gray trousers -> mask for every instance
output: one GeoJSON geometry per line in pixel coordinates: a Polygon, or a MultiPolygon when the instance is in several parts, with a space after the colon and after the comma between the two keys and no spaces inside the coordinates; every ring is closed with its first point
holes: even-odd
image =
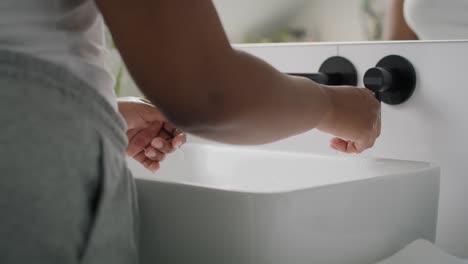
{"type": "Polygon", "coordinates": [[[77,263],[90,264],[101,264],[138,263],[137,242],[138,218],[134,182],[125,162],[124,151],[126,145],[125,126],[120,116],[98,92],[61,67],[31,57],[0,50],[0,264],[24,264],[28,263],[67,264],[77,263]]]}

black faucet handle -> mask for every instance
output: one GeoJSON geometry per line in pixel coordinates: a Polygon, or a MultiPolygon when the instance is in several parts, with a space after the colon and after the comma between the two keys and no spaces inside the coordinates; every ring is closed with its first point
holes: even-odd
{"type": "Polygon", "coordinates": [[[381,93],[387,91],[392,88],[393,81],[392,79],[392,75],[387,69],[380,67],[375,67],[370,69],[365,73],[363,82],[364,82],[365,87],[369,89],[375,93],[381,93]]]}
{"type": "Polygon", "coordinates": [[[363,81],[364,82],[364,86],[372,91],[376,94],[376,98],[388,104],[394,105],[403,103],[410,98],[414,91],[416,84],[416,73],[411,63],[406,59],[400,56],[394,55],[390,55],[379,61],[376,67],[370,69],[365,73],[363,81]]]}
{"type": "Polygon", "coordinates": [[[331,57],[324,61],[319,70],[318,73],[288,73],[289,75],[306,77],[318,83],[326,85],[345,85],[356,86],[358,78],[356,69],[350,61],[345,58],[339,56],[331,57]]]}

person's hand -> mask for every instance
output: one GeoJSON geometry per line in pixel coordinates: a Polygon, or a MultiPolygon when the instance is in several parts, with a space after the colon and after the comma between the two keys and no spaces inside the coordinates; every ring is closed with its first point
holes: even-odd
{"type": "Polygon", "coordinates": [[[369,90],[364,88],[348,87],[342,87],[324,86],[324,89],[327,93],[331,102],[331,109],[320,123],[317,129],[337,136],[331,140],[330,145],[332,148],[342,152],[351,153],[360,153],[369,148],[373,147],[376,140],[380,135],[381,128],[380,111],[380,104],[375,98],[373,93],[369,90]]]}
{"type": "Polygon", "coordinates": [[[132,157],[143,165],[148,169],[153,172],[157,171],[160,167],[160,162],[164,160],[165,156],[181,146],[186,142],[186,134],[175,128],[171,124],[167,123],[166,119],[158,109],[150,103],[138,98],[129,97],[127,98],[119,98],[118,103],[119,111],[124,118],[127,124],[127,135],[129,142],[126,152],[128,156],[132,157]]]}

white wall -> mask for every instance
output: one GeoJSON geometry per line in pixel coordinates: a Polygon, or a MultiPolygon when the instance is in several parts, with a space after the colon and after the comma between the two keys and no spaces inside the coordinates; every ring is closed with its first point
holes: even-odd
{"type": "MultiPolygon", "coordinates": [[[[412,98],[404,104],[399,106],[382,105],[382,134],[374,148],[363,155],[367,156],[414,160],[429,161],[440,165],[442,170],[437,243],[447,251],[458,256],[468,258],[468,164],[467,160],[468,156],[468,118],[466,112],[468,93],[465,83],[466,62],[468,61],[468,41],[461,42],[411,42],[344,44],[285,46],[244,46],[243,49],[262,58],[282,71],[296,71],[301,72],[316,71],[323,60],[319,54],[329,54],[330,47],[335,47],[336,53],[349,59],[356,65],[361,80],[364,72],[375,65],[384,55],[399,54],[413,62],[418,75],[418,85],[412,98]]],[[[301,152],[311,152],[335,155],[337,154],[327,146],[331,136],[312,131],[262,148],[301,152]]]]}

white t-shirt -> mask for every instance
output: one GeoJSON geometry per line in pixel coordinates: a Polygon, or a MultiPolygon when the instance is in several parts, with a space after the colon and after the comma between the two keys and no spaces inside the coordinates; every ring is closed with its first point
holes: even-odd
{"type": "Polygon", "coordinates": [[[405,18],[408,24],[418,36],[422,40],[468,39],[468,0],[405,0],[404,9],[405,18]]]}
{"type": "Polygon", "coordinates": [[[102,17],[93,0],[0,0],[0,49],[26,53],[66,67],[70,70],[79,78],[85,81],[100,92],[115,107],[114,79],[107,64],[109,55],[105,45],[105,28],[102,17]]]}

